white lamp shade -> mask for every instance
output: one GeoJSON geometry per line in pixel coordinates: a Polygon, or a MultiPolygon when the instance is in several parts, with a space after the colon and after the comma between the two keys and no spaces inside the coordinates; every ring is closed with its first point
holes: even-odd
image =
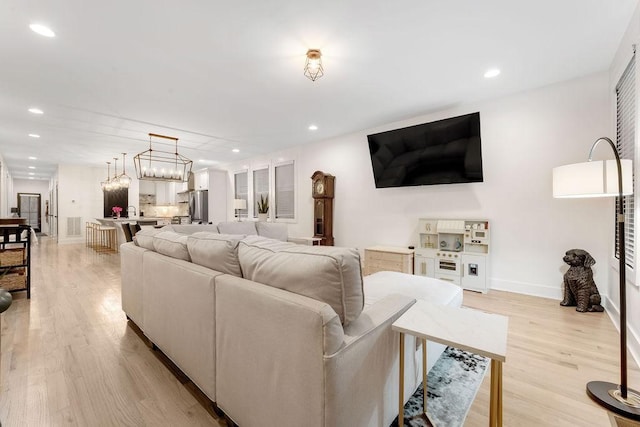
{"type": "MultiPolygon", "coordinates": [[[[608,160],[604,161],[594,161],[572,164],[553,168],[553,196],[558,198],[614,197],[619,195],[617,166],[615,160],[608,160]]],[[[632,161],[627,159],[621,159],[623,195],[633,194],[633,169],[632,161]]]]}
{"type": "Polygon", "coordinates": [[[242,210],[247,208],[247,204],[246,200],[242,199],[234,199],[234,209],[238,209],[242,210]]]}

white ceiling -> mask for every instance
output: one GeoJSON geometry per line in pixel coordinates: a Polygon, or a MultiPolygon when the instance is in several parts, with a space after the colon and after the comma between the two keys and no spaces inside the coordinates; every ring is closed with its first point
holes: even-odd
{"type": "Polygon", "coordinates": [[[14,178],[26,178],[31,171],[36,178],[49,177],[59,163],[102,166],[121,152],[128,152],[127,172],[133,176],[132,155],[148,148],[148,132],[179,137],[180,152],[197,161],[195,166],[230,162],[411,117],[462,103],[496,97],[608,69],[638,0],[561,0],[515,1],[511,0],[293,1],[278,0],[225,2],[208,0],[170,1],[3,0],[0,4],[0,151],[14,178]],[[302,74],[307,48],[321,48],[326,75],[313,83],[302,74]],[[56,38],[44,38],[28,29],[31,23],[44,23],[56,32],[56,38]],[[495,79],[485,79],[482,74],[490,67],[499,67],[503,73],[495,79]],[[40,117],[26,111],[35,105],[45,111],[40,117]],[[317,124],[318,131],[308,131],[309,124],[317,124]],[[41,135],[39,139],[28,138],[29,132],[41,135]]]}

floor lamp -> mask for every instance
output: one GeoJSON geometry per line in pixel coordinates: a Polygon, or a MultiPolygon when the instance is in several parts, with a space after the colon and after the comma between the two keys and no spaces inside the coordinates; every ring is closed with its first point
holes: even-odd
{"type": "Polygon", "coordinates": [[[234,199],[234,209],[235,209],[238,220],[238,221],[242,221],[241,220],[240,214],[241,215],[240,211],[246,209],[247,207],[247,201],[244,199],[234,199]]]}
{"type": "Polygon", "coordinates": [[[574,164],[553,168],[553,197],[564,198],[605,197],[617,197],[617,208],[619,264],[620,322],[620,384],[601,381],[591,381],[587,383],[587,394],[596,402],[611,411],[635,420],[640,420],[640,393],[627,387],[627,343],[626,292],[624,212],[623,195],[633,194],[633,168],[631,160],[621,159],[612,140],[606,137],[596,139],[590,150],[588,162],[574,164]],[[615,155],[615,160],[597,161],[592,161],[593,152],[600,141],[608,142],[615,155]]]}

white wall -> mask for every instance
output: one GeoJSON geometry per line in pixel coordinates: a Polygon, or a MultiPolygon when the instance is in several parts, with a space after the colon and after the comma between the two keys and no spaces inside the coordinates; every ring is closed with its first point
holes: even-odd
{"type": "Polygon", "coordinates": [[[103,195],[99,183],[104,177],[103,169],[71,165],[58,165],[58,242],[62,244],[84,242],[84,229],[86,221],[93,221],[97,218],[103,218],[103,195]],[[81,217],[81,227],[82,235],[78,237],[69,237],[67,229],[67,221],[68,217],[81,217]]]}
{"type": "Polygon", "coordinates": [[[49,224],[45,215],[46,213],[46,203],[49,199],[49,182],[43,180],[13,179],[13,191],[9,203],[11,207],[17,207],[17,193],[35,193],[41,195],[41,201],[40,205],[41,213],[41,232],[48,234],[49,232],[49,224]]]}
{"type": "MultiPolygon", "coordinates": [[[[638,285],[640,281],[640,261],[636,253],[635,263],[636,267],[635,271],[627,271],[627,283],[625,288],[627,297],[627,335],[628,347],[637,363],[640,364],[640,309],[640,289],[638,285]]],[[[633,55],[633,46],[640,42],[640,7],[637,7],[613,61],[611,65],[609,77],[609,90],[612,95],[612,101],[610,105],[610,110],[613,117],[615,116],[615,87],[633,55]]],[[[611,267],[609,273],[610,290],[607,312],[620,331],[619,313],[620,307],[619,277],[618,259],[610,259],[611,267]]],[[[640,160],[640,132],[638,128],[640,121],[640,73],[640,59],[636,54],[636,128],[635,179],[635,195],[636,205],[638,201],[638,190],[640,182],[637,165],[640,160]]],[[[613,222],[611,222],[607,239],[610,243],[609,253],[613,253],[614,233],[613,222]]],[[[638,248],[638,233],[640,222],[640,217],[636,210],[635,221],[636,239],[634,247],[638,248]]],[[[615,118],[613,119],[610,134],[615,136],[615,118]]]]}
{"type": "Polygon", "coordinates": [[[552,198],[552,168],[563,164],[586,161],[591,144],[599,136],[608,135],[611,125],[609,110],[608,73],[601,73],[497,100],[470,105],[399,122],[229,165],[230,181],[229,199],[233,198],[233,171],[291,158],[296,159],[298,221],[289,226],[290,237],[312,236],[311,174],[318,169],[336,176],[334,233],[336,245],[362,248],[379,244],[405,247],[417,244],[416,228],[419,217],[488,219],[491,223],[490,288],[550,297],[559,299],[565,266],[562,261],[565,250],[584,247],[598,262],[594,268],[597,282],[602,292],[607,294],[608,223],[612,221],[612,202],[600,199],[565,200],[552,198]],[[366,135],[373,133],[445,118],[480,110],[484,177],[483,183],[375,189],[366,135]]]}

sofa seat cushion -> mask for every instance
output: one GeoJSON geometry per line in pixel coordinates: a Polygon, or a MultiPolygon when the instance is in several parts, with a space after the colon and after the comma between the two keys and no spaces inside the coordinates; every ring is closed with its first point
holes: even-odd
{"type": "Polygon", "coordinates": [[[238,258],[237,248],[241,237],[236,235],[230,235],[206,232],[196,232],[187,237],[187,246],[192,262],[217,271],[235,276],[241,277],[242,275],[238,258]]]}
{"type": "Polygon", "coordinates": [[[170,231],[165,231],[163,230],[153,236],[153,244],[156,252],[170,257],[187,261],[191,261],[191,260],[187,246],[187,242],[188,236],[170,231]]]}
{"type": "Polygon", "coordinates": [[[251,221],[237,222],[220,222],[218,225],[218,229],[219,233],[225,234],[240,235],[246,236],[251,235],[257,235],[257,231],[256,229],[255,222],[251,221]]]}
{"type": "Polygon", "coordinates": [[[239,242],[238,255],[244,278],[328,303],[338,315],[343,325],[346,325],[359,316],[362,311],[364,304],[360,258],[358,251],[354,249],[323,246],[308,246],[282,242],[257,236],[248,236],[239,242]]]}
{"type": "Polygon", "coordinates": [[[396,272],[382,271],[367,276],[363,279],[365,296],[365,306],[369,306],[374,304],[391,294],[401,294],[416,299],[424,300],[434,304],[448,305],[454,307],[461,307],[463,299],[463,291],[459,286],[439,279],[396,272]]]}

